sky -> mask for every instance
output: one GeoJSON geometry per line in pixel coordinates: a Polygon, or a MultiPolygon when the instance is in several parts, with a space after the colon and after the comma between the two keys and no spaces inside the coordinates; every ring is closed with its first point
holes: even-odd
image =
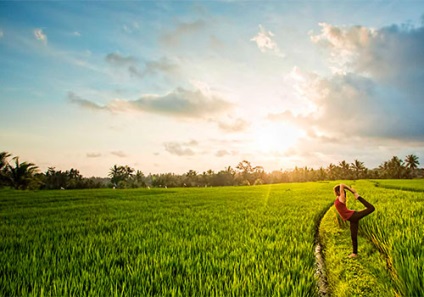
{"type": "Polygon", "coordinates": [[[8,152],[24,161],[35,163],[43,173],[49,166],[61,170],[77,169],[85,176],[107,176],[112,165],[127,165],[146,174],[171,172],[181,174],[194,170],[201,173],[210,169],[216,172],[245,160],[270,172],[274,170],[290,170],[296,166],[313,168],[326,167],[331,163],[362,161],[367,168],[375,168],[395,155],[403,159],[410,154],[418,156],[422,168],[424,161],[424,2],[418,1],[315,1],[13,1],[0,1],[0,151],[8,152]]]}

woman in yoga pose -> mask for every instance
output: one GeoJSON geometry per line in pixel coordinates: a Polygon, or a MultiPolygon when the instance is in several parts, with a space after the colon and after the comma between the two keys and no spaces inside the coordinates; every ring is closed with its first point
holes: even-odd
{"type": "Polygon", "coordinates": [[[375,209],[375,207],[363,198],[353,189],[344,184],[341,184],[334,187],[334,192],[337,198],[334,203],[335,206],[342,219],[346,221],[347,219],[350,223],[350,227],[353,251],[349,257],[353,258],[357,257],[358,251],[358,246],[357,237],[359,224],[359,220],[368,215],[372,213],[375,209]],[[346,190],[350,191],[355,197],[358,200],[367,208],[360,211],[351,210],[347,208],[346,203],[346,190]]]}

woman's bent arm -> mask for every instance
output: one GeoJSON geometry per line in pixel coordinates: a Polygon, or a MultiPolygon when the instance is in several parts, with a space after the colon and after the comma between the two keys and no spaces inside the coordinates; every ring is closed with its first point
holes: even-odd
{"type": "Polygon", "coordinates": [[[339,198],[339,201],[345,204],[346,204],[345,186],[347,185],[341,184],[340,185],[340,194],[338,198],[339,198]]]}

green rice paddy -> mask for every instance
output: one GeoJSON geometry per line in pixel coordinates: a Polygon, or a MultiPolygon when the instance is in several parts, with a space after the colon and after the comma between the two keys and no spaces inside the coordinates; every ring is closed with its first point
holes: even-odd
{"type": "MultiPolygon", "coordinates": [[[[109,189],[62,191],[22,191],[0,190],[0,296],[318,296],[314,250],[315,235],[320,220],[332,205],[334,200],[332,189],[336,182],[318,182],[244,187],[157,189],[114,190],[109,189]]],[[[422,274],[423,260],[422,227],[412,228],[419,220],[423,221],[424,193],[376,188],[372,182],[359,181],[356,187],[378,210],[364,220],[359,247],[369,246],[372,257],[381,259],[373,273],[387,276],[388,292],[396,292],[402,296],[413,296],[419,290],[423,291],[422,274]],[[387,258],[392,265],[392,271],[386,269],[387,258]],[[391,205],[397,205],[394,211],[389,211],[391,205]],[[409,262],[421,258],[416,264],[409,262]]],[[[328,227],[343,232],[345,227],[336,224],[328,227]]],[[[345,250],[334,249],[342,255],[349,255],[350,249],[345,250]]],[[[346,270],[354,267],[358,262],[347,263],[346,270]]],[[[362,268],[369,272],[370,267],[366,266],[362,268]]]]}

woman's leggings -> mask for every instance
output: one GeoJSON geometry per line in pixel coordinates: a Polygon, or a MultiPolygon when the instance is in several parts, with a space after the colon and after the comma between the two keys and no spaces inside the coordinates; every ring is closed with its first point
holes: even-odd
{"type": "Polygon", "coordinates": [[[372,213],[375,209],[375,207],[363,198],[359,196],[358,199],[366,208],[366,209],[359,211],[355,211],[355,213],[349,218],[350,224],[351,235],[353,250],[353,254],[357,254],[358,245],[357,238],[359,224],[359,220],[368,215],[372,213]]]}

